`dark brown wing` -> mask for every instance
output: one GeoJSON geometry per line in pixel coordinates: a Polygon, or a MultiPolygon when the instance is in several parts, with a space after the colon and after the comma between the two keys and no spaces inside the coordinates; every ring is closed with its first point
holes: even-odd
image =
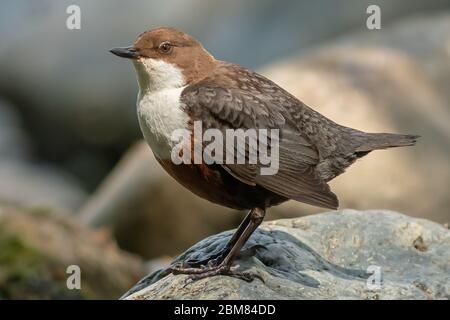
{"type": "MultiPolygon", "coordinates": [[[[317,149],[311,144],[307,137],[302,135],[290,117],[287,109],[300,102],[269,80],[255,73],[235,65],[223,64],[212,76],[185,88],[182,93],[181,100],[186,111],[194,121],[202,121],[203,130],[211,128],[219,129],[226,136],[225,129],[279,129],[279,171],[273,175],[261,175],[262,164],[223,164],[224,168],[232,175],[241,181],[250,185],[258,185],[282,196],[318,206],[336,209],[338,204],[337,197],[330,190],[329,186],[316,175],[314,169],[319,160],[317,149]]],[[[236,149],[228,150],[224,147],[225,154],[233,150],[235,155],[240,152],[236,149]]],[[[251,142],[247,140],[246,151],[251,142]]],[[[271,148],[271,139],[267,143],[271,148]]],[[[244,155],[248,160],[248,152],[244,155]]]]}

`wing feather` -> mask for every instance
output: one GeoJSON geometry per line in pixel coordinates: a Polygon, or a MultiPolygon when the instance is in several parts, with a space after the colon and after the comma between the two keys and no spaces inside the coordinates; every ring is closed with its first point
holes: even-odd
{"type": "MultiPolygon", "coordinates": [[[[337,208],[338,200],[325,181],[321,180],[314,170],[319,160],[318,151],[308,138],[293,125],[287,107],[291,109],[296,102],[301,108],[301,103],[271,81],[255,73],[235,65],[227,64],[221,67],[220,74],[214,75],[184,89],[182,93],[181,100],[186,111],[194,121],[198,120],[202,121],[203,129],[215,128],[221,130],[225,137],[227,129],[279,129],[279,171],[273,175],[261,175],[260,168],[265,167],[261,163],[251,164],[235,164],[223,163],[224,169],[239,180],[250,185],[258,185],[280,195],[313,205],[330,208],[337,208]],[[233,80],[237,75],[247,79],[245,85],[233,80]]],[[[235,159],[241,150],[228,150],[223,146],[224,153],[234,152],[235,159]]],[[[249,139],[246,143],[246,159],[248,160],[248,149],[252,144],[249,139]]],[[[271,141],[267,140],[270,148],[271,141]]]]}

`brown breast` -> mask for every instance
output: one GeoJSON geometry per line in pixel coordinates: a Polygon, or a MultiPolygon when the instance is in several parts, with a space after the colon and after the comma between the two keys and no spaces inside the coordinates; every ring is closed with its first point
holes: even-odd
{"type": "Polygon", "coordinates": [[[219,165],[193,164],[186,164],[176,165],[169,159],[160,159],[156,157],[161,166],[175,179],[181,184],[195,194],[202,198],[217,204],[238,210],[267,207],[278,204],[289,199],[278,195],[258,186],[250,186],[236,179],[227,172],[219,165]]]}

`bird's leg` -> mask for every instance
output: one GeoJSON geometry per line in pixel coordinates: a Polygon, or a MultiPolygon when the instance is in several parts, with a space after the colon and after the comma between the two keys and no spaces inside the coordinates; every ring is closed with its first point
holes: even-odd
{"type": "Polygon", "coordinates": [[[202,266],[210,266],[210,267],[219,265],[223,261],[230,251],[238,239],[244,231],[250,222],[252,210],[250,210],[241,223],[230,239],[225,246],[220,252],[205,259],[199,260],[189,260],[182,262],[183,267],[194,268],[198,268],[202,266]]]}
{"type": "Polygon", "coordinates": [[[254,276],[248,273],[244,273],[231,270],[232,263],[240,251],[243,246],[252,234],[263,221],[265,214],[265,209],[255,208],[249,212],[249,221],[248,223],[239,235],[238,232],[240,228],[235,232],[236,237],[233,236],[231,240],[234,240],[234,242],[224,259],[217,266],[202,268],[193,268],[173,267],[169,270],[174,274],[189,274],[193,280],[218,275],[226,275],[236,277],[248,281],[253,281],[254,276]]]}

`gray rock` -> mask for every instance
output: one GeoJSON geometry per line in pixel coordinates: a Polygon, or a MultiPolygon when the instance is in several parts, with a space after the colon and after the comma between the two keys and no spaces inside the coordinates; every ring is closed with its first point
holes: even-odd
{"type": "MultiPolygon", "coordinates": [[[[450,299],[450,231],[443,226],[423,219],[415,219],[396,212],[376,210],[366,211],[342,210],[294,219],[277,220],[266,223],[250,238],[244,249],[253,247],[257,244],[264,246],[258,249],[254,256],[239,258],[236,263],[239,269],[258,274],[264,281],[257,279],[250,283],[234,278],[221,276],[190,282],[185,275],[171,275],[165,270],[158,271],[140,281],[122,298],[139,300],[156,299],[450,299]],[[380,270],[380,282],[373,281],[378,273],[372,270],[380,270]]],[[[173,263],[187,259],[205,258],[223,247],[232,232],[228,231],[208,238],[198,243],[177,258],[173,263]]]]}
{"type": "Polygon", "coordinates": [[[15,110],[13,105],[0,97],[0,158],[16,159],[26,157],[29,153],[30,145],[22,126],[19,116],[15,110]]]}
{"type": "Polygon", "coordinates": [[[20,117],[15,106],[0,98],[0,199],[6,202],[10,202],[29,207],[50,207],[65,210],[73,210],[79,207],[86,197],[86,193],[75,178],[66,172],[51,165],[41,162],[37,163],[34,158],[31,151],[32,141],[23,129],[20,117]]]}
{"type": "Polygon", "coordinates": [[[72,211],[77,209],[84,201],[87,195],[77,180],[72,176],[54,166],[42,164],[36,164],[25,161],[13,161],[0,159],[0,200],[16,204],[27,207],[37,207],[58,209],[62,211],[72,211]]]}
{"type": "Polygon", "coordinates": [[[412,17],[397,22],[379,32],[366,32],[340,38],[338,41],[351,46],[356,43],[361,46],[378,47],[390,48],[413,57],[420,63],[421,71],[424,71],[433,82],[436,89],[446,96],[447,101],[450,101],[450,90],[448,90],[450,79],[450,12],[443,11],[438,13],[412,17]]]}

